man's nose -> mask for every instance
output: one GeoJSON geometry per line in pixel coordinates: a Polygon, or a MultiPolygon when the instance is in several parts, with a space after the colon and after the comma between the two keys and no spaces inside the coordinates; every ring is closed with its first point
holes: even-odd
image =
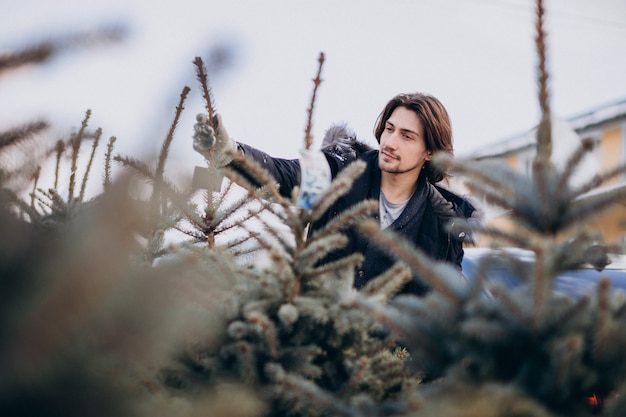
{"type": "Polygon", "coordinates": [[[400,136],[398,132],[393,132],[389,137],[386,144],[389,147],[393,148],[397,148],[397,144],[400,136]]]}

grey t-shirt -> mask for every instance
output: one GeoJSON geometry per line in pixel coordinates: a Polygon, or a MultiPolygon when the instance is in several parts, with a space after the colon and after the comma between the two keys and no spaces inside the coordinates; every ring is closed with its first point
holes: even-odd
{"type": "Polygon", "coordinates": [[[388,201],[381,190],[380,194],[379,203],[379,214],[381,226],[381,229],[384,229],[390,226],[400,215],[406,206],[410,198],[402,202],[396,203],[392,203],[388,201]]]}

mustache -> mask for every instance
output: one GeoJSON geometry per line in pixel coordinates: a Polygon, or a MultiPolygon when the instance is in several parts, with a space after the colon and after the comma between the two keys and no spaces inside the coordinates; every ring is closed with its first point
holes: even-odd
{"type": "Polygon", "coordinates": [[[385,147],[381,149],[381,152],[383,152],[387,154],[393,156],[391,157],[397,158],[397,156],[393,151],[389,150],[390,149],[385,147]]]}

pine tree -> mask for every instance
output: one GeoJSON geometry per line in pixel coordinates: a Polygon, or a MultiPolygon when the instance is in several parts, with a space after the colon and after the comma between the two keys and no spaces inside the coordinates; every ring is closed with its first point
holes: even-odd
{"type": "MultiPolygon", "coordinates": [[[[360,220],[378,207],[373,204],[361,204],[332,222],[323,230],[307,239],[307,225],[323,214],[335,201],[345,193],[364,168],[361,164],[353,164],[336,178],[327,194],[310,210],[295,207],[297,189],[292,199],[282,198],[268,173],[251,161],[240,159],[245,175],[230,171],[224,173],[229,179],[247,189],[263,209],[288,227],[289,235],[282,234],[268,221],[261,219],[262,233],[249,230],[245,240],[254,239],[270,259],[270,267],[243,270],[233,278],[235,283],[230,293],[223,296],[223,316],[226,323],[225,338],[222,344],[212,349],[196,347],[183,353],[178,366],[164,371],[163,377],[166,384],[184,393],[195,379],[210,385],[223,378],[231,378],[259,388],[270,405],[268,415],[352,415],[367,414],[393,406],[418,382],[405,371],[404,360],[406,355],[381,330],[375,321],[360,311],[355,300],[362,298],[376,304],[384,304],[409,276],[406,268],[399,267],[380,277],[359,294],[353,289],[354,267],[362,260],[362,256],[354,256],[321,266],[316,264],[333,249],[346,243],[340,227],[360,220]],[[262,186],[261,191],[246,179],[251,178],[262,186]]],[[[199,77],[210,114],[214,111],[209,86],[200,65],[199,77]]],[[[307,126],[310,126],[315,94],[320,80],[318,71],[307,126]]],[[[311,143],[310,128],[306,129],[305,147],[311,143]]],[[[212,246],[212,250],[221,251],[220,246],[212,246]]],[[[323,61],[323,54],[320,58],[320,71],[323,61]]],[[[238,224],[245,229],[245,221],[238,224]]]]}
{"type": "MultiPolygon", "coordinates": [[[[533,252],[535,261],[529,270],[504,252],[484,262],[469,286],[455,267],[433,261],[393,233],[368,220],[377,203],[361,203],[309,237],[307,227],[345,193],[364,168],[357,162],[346,168],[311,210],[297,207],[297,189],[291,198],[283,198],[267,172],[248,160],[239,161],[246,175],[208,168],[214,186],[226,177],[223,187],[204,191],[178,186],[166,178],[166,160],[190,88],[184,87],[157,160],[149,163],[114,153],[114,136],[105,149],[102,193],[90,198],[86,189],[103,133],[89,128],[90,111],[75,134],[44,147],[40,158],[25,159],[18,167],[6,164],[16,149],[29,147],[50,124],[40,120],[0,133],[0,370],[0,415],[77,415],[364,416],[624,416],[626,298],[601,279],[594,293],[575,299],[552,291],[557,272],[589,263],[601,268],[612,245],[578,228],[624,195],[618,190],[590,199],[578,198],[607,179],[626,171],[626,166],[590,179],[582,186],[569,181],[592,144],[584,140],[562,170],[551,162],[551,125],[543,2],[537,0],[538,97],[542,115],[537,136],[537,155],[529,178],[500,164],[436,157],[434,161],[464,177],[471,193],[509,211],[521,232],[515,234],[471,223],[463,226],[533,252]],[[357,292],[353,287],[353,267],[363,260],[359,254],[321,266],[317,264],[331,249],[345,244],[342,227],[358,223],[363,233],[398,257],[398,264],[357,292]],[[490,280],[488,262],[504,262],[525,283],[517,289],[505,288],[490,280]],[[433,290],[423,298],[394,294],[415,271],[433,290]],[[40,165],[45,157],[55,161],[53,185],[44,190],[40,183],[40,165]],[[148,183],[148,198],[135,195],[129,184],[131,174],[148,183]],[[67,156],[70,165],[66,179],[60,166],[67,156]],[[187,239],[171,242],[166,237],[175,232],[187,239]],[[32,192],[23,198],[25,183],[32,183],[32,192]],[[115,179],[112,170],[116,163],[123,170],[115,179]],[[265,266],[256,265],[255,256],[268,260],[265,266]]],[[[198,57],[194,63],[209,115],[216,110],[204,64],[198,57]]],[[[321,55],[303,142],[307,150],[312,144],[311,125],[323,59],[321,55]]],[[[0,59],[0,71],[46,55],[24,53],[0,59]]]]}
{"type": "Polygon", "coordinates": [[[539,102],[543,115],[537,132],[537,153],[530,176],[522,175],[501,163],[467,160],[456,160],[440,157],[435,161],[465,177],[470,192],[508,211],[518,227],[515,233],[469,224],[464,225],[477,232],[493,236],[510,245],[528,249],[534,253],[535,261],[530,270],[505,251],[483,262],[470,286],[463,285],[457,272],[447,265],[436,264],[396,236],[381,232],[375,224],[365,223],[362,231],[423,275],[435,290],[425,298],[400,297],[381,309],[370,305],[371,311],[400,338],[407,344],[413,368],[432,383],[420,385],[420,391],[424,393],[424,405],[414,415],[548,416],[623,415],[625,411],[623,397],[626,357],[626,298],[620,293],[612,292],[608,279],[601,279],[593,293],[579,299],[564,296],[553,291],[555,274],[590,263],[601,269],[606,265],[606,254],[613,249],[611,243],[598,245],[599,236],[580,231],[579,227],[598,215],[612,203],[624,198],[624,191],[611,192],[594,199],[578,199],[581,195],[626,170],[624,165],[602,176],[595,176],[582,186],[570,186],[570,179],[584,155],[592,149],[592,143],[584,140],[561,171],[551,161],[552,141],[560,138],[551,138],[543,1],[537,0],[537,35],[539,102]],[[513,290],[490,282],[489,262],[501,262],[525,284],[513,290]]]}

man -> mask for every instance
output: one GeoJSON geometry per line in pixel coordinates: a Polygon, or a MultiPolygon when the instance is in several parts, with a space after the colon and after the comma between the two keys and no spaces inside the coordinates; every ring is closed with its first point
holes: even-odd
{"type": "MultiPolygon", "coordinates": [[[[366,163],[366,170],[354,183],[351,190],[334,204],[320,220],[311,225],[312,232],[322,227],[333,217],[357,203],[369,199],[378,200],[380,209],[377,216],[382,228],[391,228],[410,240],[414,245],[435,259],[449,262],[460,268],[463,255],[463,233],[454,236],[447,224],[454,217],[468,218],[477,212],[467,200],[435,185],[448,177],[447,173],[431,165],[432,155],[437,152],[453,153],[451,126],[447,111],[439,100],[425,93],[399,94],[389,101],[378,118],[374,133],[380,145],[380,150],[362,150],[355,138],[340,137],[337,141],[325,137],[323,149],[333,178],[346,166],[358,157],[366,163]]],[[[250,146],[236,142],[229,138],[218,115],[215,119],[216,129],[210,128],[207,117],[199,114],[194,136],[194,149],[208,159],[210,150],[214,149],[217,163],[222,166],[232,162],[232,154],[238,152],[257,161],[277,180],[282,195],[289,197],[292,190],[300,181],[300,161],[274,158],[250,146]]],[[[396,260],[353,228],[348,228],[344,231],[349,241],[347,246],[331,253],[324,261],[329,262],[356,252],[364,254],[364,263],[356,270],[355,285],[358,289],[391,266],[396,260]]],[[[423,296],[429,289],[416,275],[400,292],[423,296]]]]}

